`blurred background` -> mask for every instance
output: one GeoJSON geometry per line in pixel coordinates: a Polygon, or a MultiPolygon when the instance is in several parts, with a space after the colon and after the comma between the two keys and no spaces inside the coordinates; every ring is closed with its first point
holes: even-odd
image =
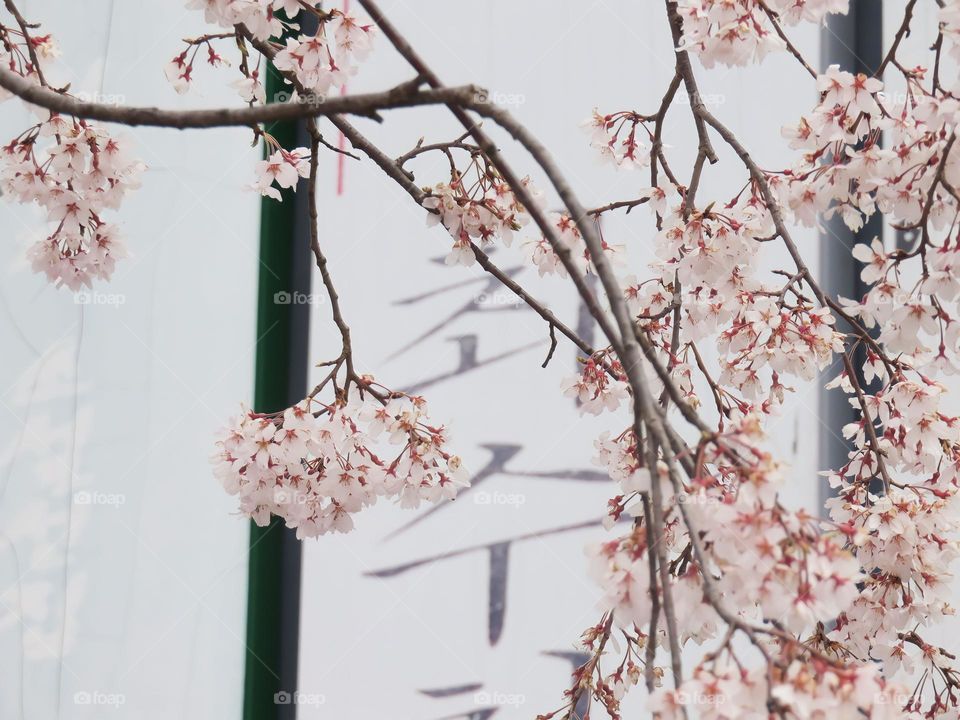
{"type": "MultiPolygon", "coordinates": [[[[599,525],[612,485],[591,461],[595,436],[626,425],[609,417],[581,417],[559,383],[576,370],[576,351],[562,340],[548,368],[540,369],[550,344],[547,325],[479,269],[443,265],[451,241],[442,228],[426,228],[425,213],[371,163],[325,153],[319,172],[320,237],[353,331],[357,369],[428,398],[433,421],[447,423],[474,482],[455,502],[408,512],[386,502],[359,515],[355,532],[299,543],[255,533],[252,566],[250,527],[211,475],[208,460],[216,431],[273,378],[295,399],[322,374],[313,364],[338,355],[339,341],[318,279],[306,278],[311,263],[301,226],[283,224],[283,209],[262,214],[260,196],[245,189],[260,153],[245,130],[188,131],[125,129],[149,169],[118,215],[131,251],[111,282],[77,297],[31,273],[23,253],[46,225],[38,210],[0,202],[2,287],[0,378],[0,718],[339,718],[529,718],[559,707],[572,669],[583,660],[574,643],[599,617],[597,588],[587,578],[583,547],[609,536],[599,525]],[[278,309],[264,290],[291,276],[304,296],[278,309]],[[270,320],[289,312],[278,330],[270,320]]],[[[542,139],[587,207],[635,197],[649,175],[600,165],[580,125],[594,109],[654,111],[674,70],[665,7],[659,2],[536,0],[476,3],[382,0],[381,7],[447,84],[479,83],[542,139]]],[[[50,73],[56,83],[112,103],[174,107],[238,105],[229,70],[201,68],[195,92],[178,97],[163,77],[162,66],[180,51],[180,39],[208,32],[201,15],[175,0],[20,0],[21,11],[57,38],[63,54],[50,73]]],[[[815,104],[814,86],[788,54],[775,54],[757,68],[696,70],[705,103],[746,142],[762,167],[787,166],[792,156],[778,130],[815,104]]],[[[843,425],[838,415],[819,411],[817,383],[791,394],[769,433],[790,468],[788,502],[819,508],[824,447],[843,425]]],[[[425,140],[453,140],[462,130],[439,109],[388,111],[384,125],[358,119],[357,126],[394,158],[425,140]]],[[[516,243],[493,259],[587,338],[600,337],[564,280],[539,278],[516,243]]],[[[644,208],[607,215],[602,228],[607,241],[623,245],[638,276],[652,258],[654,228],[644,208]]],[[[413,76],[382,36],[349,91],[381,90],[413,76]]],[[[852,36],[803,24],[790,31],[796,46],[822,65],[843,49],[867,62],[852,36]]],[[[664,135],[675,170],[688,177],[696,152],[695,132],[680,101],[668,114],[664,135]]],[[[734,158],[717,144],[722,163],[704,173],[701,202],[728,198],[746,179],[734,158]]],[[[797,231],[811,267],[819,273],[821,250],[854,242],[844,233],[797,231]]],[[[449,178],[445,157],[425,155],[410,167],[423,187],[449,178]]],[[[918,7],[910,51],[922,52],[935,31],[934,5],[918,7]]],[[[30,121],[27,109],[9,100],[0,115],[0,138],[13,138],[30,121]]],[[[541,188],[547,185],[520,149],[491,127],[507,156],[541,188]]],[[[864,0],[859,26],[881,11],[881,0],[864,0]]],[[[836,287],[855,278],[855,268],[831,266],[836,287]]],[[[900,3],[892,3],[886,37],[900,24],[900,3]]],[[[763,263],[783,261],[772,242],[763,263]]],[[[339,134],[323,122],[324,137],[336,144],[339,134]]]]}

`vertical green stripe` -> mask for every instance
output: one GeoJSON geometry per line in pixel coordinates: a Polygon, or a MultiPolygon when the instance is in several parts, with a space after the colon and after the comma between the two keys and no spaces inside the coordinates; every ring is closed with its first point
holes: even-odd
{"type": "MultiPolygon", "coordinates": [[[[303,361],[294,357],[294,305],[275,303],[275,295],[280,292],[292,293],[296,290],[293,272],[296,258],[295,215],[296,206],[293,190],[282,190],[282,203],[265,197],[261,201],[257,327],[254,409],[259,412],[275,412],[291,405],[288,377],[294,363],[303,361]]],[[[290,541],[282,521],[275,517],[268,526],[260,528],[251,522],[248,568],[247,643],[244,690],[244,720],[273,720],[289,714],[293,708],[275,702],[275,694],[282,692],[292,693],[295,689],[281,684],[292,679],[284,677],[283,632],[295,618],[284,618],[284,592],[291,592],[283,566],[285,542],[290,541]]],[[[297,122],[283,122],[270,125],[267,130],[286,149],[297,146],[297,122]]],[[[271,66],[266,81],[268,102],[285,88],[271,66]]]]}

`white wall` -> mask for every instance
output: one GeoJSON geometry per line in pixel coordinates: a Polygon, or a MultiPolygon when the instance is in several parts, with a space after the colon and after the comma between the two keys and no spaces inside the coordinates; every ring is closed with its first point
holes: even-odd
{"type": "MultiPolygon", "coordinates": [[[[148,168],[142,186],[112,218],[121,222],[133,257],[121,263],[112,282],[95,290],[116,294],[123,304],[76,304],[68,290],[56,290],[30,271],[23,258],[26,245],[46,226],[37,210],[0,202],[2,272],[0,338],[0,622],[0,718],[39,720],[58,718],[238,718],[240,713],[245,627],[247,526],[211,475],[207,461],[214,431],[252,392],[258,221],[258,198],[242,190],[256,156],[244,131],[201,133],[136,129],[127,131],[148,168]]],[[[162,65],[178,52],[180,37],[196,35],[203,22],[180,3],[149,0],[34,0],[18,3],[29,20],[38,19],[62,44],[63,57],[52,79],[72,83],[73,91],[116,95],[119,102],[181,106],[235,102],[234,94],[212,77],[206,96],[178,98],[163,79],[162,65]]],[[[6,141],[26,126],[27,114],[12,100],[0,112],[0,136],[6,141]]]]}
{"type": "MultiPolygon", "coordinates": [[[[0,449],[0,675],[0,718],[237,718],[241,699],[247,529],[208,473],[211,434],[252,388],[257,199],[241,191],[254,156],[242,131],[208,134],[139,130],[130,132],[150,169],[120,215],[134,255],[105,290],[122,295],[122,306],[82,306],[29,273],[21,257],[32,233],[43,227],[36,212],[2,203],[3,253],[0,449]],[[76,492],[116,493],[122,505],[76,505],[76,492]],[[119,710],[76,704],[109,694],[124,696],[119,710]]],[[[482,367],[424,388],[436,421],[450,422],[457,445],[476,474],[490,462],[493,446],[520,445],[506,463],[459,500],[404,530],[425,514],[384,505],[360,516],[356,533],[306,543],[300,685],[303,718],[442,717],[481,713],[501,701],[497,718],[529,717],[557,706],[571,666],[561,655],[596,617],[596,591],[586,577],[581,547],[606,535],[598,528],[556,531],[599,518],[611,489],[607,483],[564,479],[569,472],[591,471],[592,440],[610,422],[580,417],[558,390],[559,379],[574,370],[574,352],[563,340],[549,369],[539,369],[548,344],[545,324],[489,287],[480,269],[447,268],[438,262],[450,244],[442,230],[424,228],[424,213],[368,163],[347,162],[344,195],[336,195],[337,160],[330,156],[321,170],[321,234],[354,334],[359,367],[388,384],[406,388],[458,369],[461,337],[473,336],[482,367]],[[510,541],[503,627],[495,643],[490,640],[490,546],[510,541]],[[454,555],[382,578],[370,574],[446,553],[454,555]],[[455,318],[402,355],[390,355],[453,314],[455,318]],[[419,302],[397,303],[451,285],[458,286],[419,302]]],[[[671,73],[670,43],[661,2],[457,2],[382,0],[385,9],[449,84],[476,82],[517,103],[510,108],[539,134],[587,204],[632,197],[647,177],[598,166],[578,124],[593,108],[653,110],[671,73]]],[[[75,89],[123,95],[127,103],[193,106],[234,101],[214,77],[204,97],[177,98],[160,72],[182,36],[195,34],[200,24],[176,2],[33,0],[22,7],[61,39],[75,89]]],[[[761,69],[696,71],[715,112],[747,141],[762,165],[773,166],[791,157],[775,129],[811,106],[809,80],[785,57],[773,57],[761,69]],[[759,82],[763,109],[747,102],[759,82]]],[[[815,391],[800,387],[773,431],[782,455],[793,464],[789,498],[812,506],[816,501],[815,391]]],[[[386,126],[359,125],[394,155],[409,149],[421,134],[432,140],[455,137],[460,130],[434,110],[391,111],[386,126]]],[[[604,230],[611,241],[627,243],[638,269],[650,256],[652,229],[643,210],[610,216],[604,230]]],[[[351,90],[380,89],[412,75],[383,39],[351,90]]],[[[518,279],[573,325],[579,306],[565,284],[524,269],[518,279]]],[[[688,168],[696,152],[690,120],[681,105],[671,110],[666,132],[681,168],[688,168]]],[[[707,171],[699,198],[723,197],[745,177],[730,154],[721,150],[722,167],[707,171]]],[[[312,358],[336,355],[337,336],[321,305],[312,320],[312,358]]],[[[0,119],[4,138],[18,132],[26,115],[8,103],[0,119]]],[[[443,178],[444,163],[425,160],[415,167],[421,185],[443,178]]],[[[809,57],[817,58],[817,29],[808,27],[793,35],[809,57]]],[[[522,267],[522,254],[515,250],[495,254],[503,267],[522,267]]],[[[816,266],[816,235],[802,232],[803,249],[816,266]]],[[[505,137],[498,135],[520,168],[534,168],[505,137]]]]}
{"type": "MultiPolygon", "coordinates": [[[[396,718],[486,717],[487,701],[503,703],[496,718],[528,718],[558,707],[572,665],[553,653],[570,652],[581,631],[599,619],[596,590],[587,578],[582,546],[607,536],[598,526],[511,544],[503,631],[495,645],[489,640],[489,544],[600,518],[612,489],[610,483],[564,481],[563,472],[590,470],[593,438],[613,422],[581,417],[558,389],[560,378],[573,372],[575,352],[563,339],[549,369],[539,369],[549,345],[546,325],[527,310],[469,312],[398,357],[391,354],[488,290],[483,270],[439,265],[451,242],[442,229],[424,229],[425,214],[368,163],[346,162],[345,194],[336,195],[337,162],[331,157],[321,171],[321,235],[353,334],[359,363],[386,384],[407,387],[459,367],[457,336],[475,335],[480,361],[526,347],[514,355],[424,389],[435,421],[451,423],[455,444],[476,474],[490,462],[489,443],[522,445],[506,466],[460,499],[397,536],[390,534],[425,514],[384,506],[359,516],[356,532],[306,544],[300,686],[307,702],[299,709],[301,718],[396,718]],[[385,578],[370,573],[449,552],[462,553],[385,578]],[[495,493],[522,496],[521,506],[477,503],[495,493]],[[460,283],[459,287],[420,302],[399,304],[403,299],[460,283]],[[458,686],[461,691],[441,697],[425,692],[458,686]]],[[[475,81],[514,105],[509,108],[541,137],[587,205],[632,197],[650,181],[647,173],[620,173],[598,164],[579,125],[593,109],[654,111],[673,70],[670,38],[662,3],[607,0],[587,3],[550,1],[468,3],[384,0],[381,6],[449,85],[475,81]]],[[[747,141],[762,165],[786,163],[791,154],[779,137],[779,124],[808,109],[814,100],[809,79],[784,56],[756,70],[698,72],[702,93],[717,103],[713,110],[747,141]],[[745,101],[758,82],[763,109],[745,101]]],[[[817,492],[815,435],[816,391],[801,386],[772,430],[777,444],[794,469],[788,494],[793,502],[816,503],[817,492]]],[[[456,137],[461,130],[435,110],[389,112],[385,126],[358,123],[393,156],[410,149],[422,134],[428,142],[456,137]]],[[[626,244],[639,275],[652,254],[653,231],[648,212],[611,215],[604,229],[608,240],[626,244]]],[[[413,75],[382,39],[351,91],[383,88],[413,75]]],[[[569,323],[577,324],[578,304],[564,280],[539,280],[534,269],[524,269],[517,279],[569,323]]],[[[669,112],[666,133],[679,169],[687,176],[697,150],[688,111],[679,105],[669,112]]],[[[746,179],[734,156],[720,148],[723,165],[705,173],[700,202],[730,196],[746,179]]],[[[313,318],[314,359],[336,356],[336,333],[321,306],[313,318]]],[[[445,160],[440,156],[414,166],[420,186],[444,180],[445,160]]],[[[519,168],[533,172],[533,165],[504,135],[495,134],[519,168]]],[[[799,45],[817,58],[817,29],[807,27],[796,35],[799,45]]],[[[527,267],[515,248],[494,255],[502,267],[527,267]]],[[[808,231],[797,235],[816,268],[817,236],[808,231]]]]}

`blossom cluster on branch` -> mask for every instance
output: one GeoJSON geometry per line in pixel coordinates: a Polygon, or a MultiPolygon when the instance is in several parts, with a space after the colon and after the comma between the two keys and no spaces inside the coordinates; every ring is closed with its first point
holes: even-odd
{"type": "Polygon", "coordinates": [[[467,484],[461,459],[447,450],[446,429],[429,424],[425,400],[421,397],[392,393],[389,400],[380,400],[370,393],[355,392],[348,400],[338,399],[327,405],[311,396],[282,412],[268,415],[245,410],[229,425],[213,459],[216,475],[229,494],[239,496],[240,510],[261,526],[268,524],[272,515],[283,518],[288,527],[296,528],[298,538],[314,537],[331,531],[346,532],[353,529],[353,515],[382,497],[395,498],[403,508],[418,508],[422,501],[435,502],[456,497],[457,490],[467,484]]]}
{"type": "MultiPolygon", "coordinates": [[[[94,279],[109,280],[117,262],[128,254],[118,227],[107,220],[106,213],[119,207],[127,191],[138,187],[144,164],[134,157],[128,141],[103,127],[78,118],[65,117],[39,108],[31,108],[39,119],[1,147],[0,154],[0,189],[23,204],[36,203],[45,211],[50,234],[32,243],[27,254],[34,272],[45,274],[49,281],[75,291],[92,285],[94,279]]],[[[44,87],[47,82],[40,63],[59,55],[51,35],[31,37],[26,30],[0,24],[0,66],[44,87]]],[[[0,102],[11,96],[4,90],[0,95],[0,102]]]]}
{"type": "MultiPolygon", "coordinates": [[[[266,41],[273,37],[285,37],[284,44],[271,62],[278,71],[293,73],[304,92],[323,98],[334,87],[341,87],[358,71],[358,65],[371,51],[374,32],[372,26],[360,24],[354,17],[338,10],[323,11],[314,4],[302,3],[298,0],[192,0],[186,7],[203,11],[205,20],[227,30],[223,33],[205,35],[184,41],[186,47],[166,65],[165,74],[178,93],[186,93],[192,86],[198,58],[213,67],[231,64],[214,47],[219,41],[234,40],[240,50],[239,71],[242,76],[231,83],[245,101],[252,103],[266,101],[259,66],[249,66],[247,45],[238,29],[243,27],[255,40],[266,41]],[[299,24],[289,19],[297,17],[301,9],[311,14],[319,29],[312,33],[301,33],[299,24]]],[[[286,99],[295,100],[299,94],[293,91],[286,99]]]]}
{"type": "MultiPolygon", "coordinates": [[[[955,716],[959,676],[953,654],[923,638],[923,631],[954,612],[950,600],[951,565],[960,550],[957,490],[960,455],[960,420],[941,409],[945,386],[935,378],[956,373],[960,357],[957,266],[960,154],[953,152],[959,106],[942,74],[938,50],[933,69],[905,66],[889,55],[908,88],[895,102],[878,79],[830,67],[816,77],[817,107],[782,134],[799,154],[796,164],[784,170],[762,170],[701,105],[693,110],[737,151],[749,174],[749,183],[731,198],[697,207],[692,201],[707,152],[702,144],[692,187],[663,187],[667,203],[653,209],[659,231],[653,278],[625,278],[624,301],[674,377],[678,400],[692,410],[704,405],[689,376],[694,365],[719,419],[718,431],[703,437],[692,451],[686,480],[680,479],[675,463],[656,462],[665,513],[655,554],[644,525],[652,520],[647,504],[652,482],[634,430],[598,441],[599,461],[620,484],[622,493],[610,501],[608,526],[625,516],[637,518],[632,532],[591,549],[593,574],[603,588],[613,626],[637,648],[673,636],[677,644],[716,642],[729,627],[722,646],[706,654],[689,680],[656,691],[651,709],[666,717],[680,717],[694,707],[701,717],[766,717],[768,712],[800,718],[829,713],[852,717],[955,716]],[[829,385],[846,392],[860,419],[842,430],[853,446],[847,464],[827,474],[837,495],[827,502],[831,523],[783,507],[778,496],[785,472],[764,448],[764,417],[776,414],[791,377],[808,381],[840,356],[845,370],[829,385]],[[880,240],[853,248],[869,290],[863,298],[828,298],[800,262],[791,271],[759,272],[756,259],[764,243],[781,239],[794,251],[786,222],[811,227],[837,213],[853,231],[878,211],[896,228],[917,230],[918,240],[912,249],[887,251],[880,240]],[[722,366],[711,376],[696,343],[713,338],[722,366]],[[660,624],[652,595],[669,597],[675,628],[660,624]],[[754,664],[729,641],[738,630],[752,640],[754,664]],[[667,562],[669,583],[647,570],[667,562]],[[838,331],[837,314],[854,329],[838,331]]],[[[743,64],[784,43],[774,31],[791,14],[761,3],[679,2],[684,47],[695,51],[705,63],[743,64]]],[[[653,141],[658,117],[625,110],[605,115],[593,112],[594,146],[621,167],[660,165],[660,172],[672,176],[671,167],[655,155],[635,159],[637,127],[653,141]]],[[[620,677],[596,671],[594,696],[616,715],[618,698],[607,693],[620,677]]],[[[792,19],[820,20],[824,12],[845,11],[845,3],[807,3],[792,19]]],[[[956,2],[941,9],[941,41],[949,44],[956,2]]]]}
{"type": "Polygon", "coordinates": [[[818,23],[829,14],[847,13],[848,0],[711,0],[677,0],[677,13],[684,23],[680,47],[695,52],[707,69],[717,63],[729,66],[740,66],[762,60],[769,52],[786,49],[785,37],[779,24],[794,25],[802,21],[818,23]]]}
{"type": "MultiPolygon", "coordinates": [[[[425,141],[394,160],[321,103],[303,103],[311,147],[284,148],[259,125],[252,129],[269,151],[256,168],[255,189],[272,198],[307,181],[313,251],[343,346],[328,375],[307,399],[279,413],[242,412],[218,440],[215,474],[258,524],[278,515],[302,537],[352,529],[354,514],[384,496],[406,507],[452,498],[468,478],[459,458],[448,450],[445,429],[428,423],[423,399],[387,389],[355,371],[350,335],[316,227],[316,169],[323,140],[316,121],[321,114],[426,211],[427,222],[450,233],[449,266],[479,264],[537,312],[549,328],[548,364],[561,334],[581,351],[581,366],[560,389],[584,412],[609,418],[610,428],[595,440],[595,461],[614,481],[602,525],[611,535],[588,548],[589,570],[601,592],[601,618],[580,637],[589,659],[575,671],[561,707],[542,718],[571,717],[585,695],[616,719],[625,693],[643,683],[651,712],[662,718],[958,717],[960,673],[953,651],[932,640],[938,623],[954,613],[951,601],[952,564],[960,552],[960,419],[947,412],[945,379],[960,370],[960,149],[955,148],[959,118],[960,0],[942,0],[929,64],[899,59],[917,0],[905,0],[903,20],[880,67],[870,77],[832,65],[818,72],[790,39],[786,28],[847,11],[847,0],[665,0],[664,28],[676,44],[674,75],[654,112],[595,110],[585,124],[593,148],[616,169],[645,175],[637,196],[586,210],[535,137],[501,108],[463,96],[442,101],[465,129],[454,141],[425,141]],[[703,102],[691,57],[706,67],[755,63],[772,50],[786,50],[809,77],[813,107],[778,135],[795,154],[788,167],[762,168],[746,146],[703,102]],[[845,465],[823,472],[835,493],[822,513],[785,504],[783,487],[801,481],[774,455],[766,429],[782,411],[788,391],[836,367],[827,385],[847,398],[857,417],[842,430],[850,449],[845,465]],[[894,230],[915,231],[913,245],[890,250],[880,237],[853,247],[867,290],[861,298],[833,297],[820,286],[790,232],[837,216],[854,232],[879,213],[894,230]],[[595,348],[489,259],[487,248],[511,249],[518,232],[527,259],[540,273],[569,279],[604,335],[595,348]],[[603,215],[638,208],[635,237],[652,239],[655,258],[646,268],[628,267],[624,246],[604,237],[603,215]],[[664,135],[666,114],[682,92],[697,136],[696,159],[683,173],[664,135]],[[468,112],[502,126],[535,160],[550,186],[536,189],[468,112]],[[719,161],[714,142],[732,152],[740,180],[708,200],[698,197],[702,178],[719,161]],[[410,166],[424,153],[441,153],[450,170],[418,187],[410,166]],[[769,266],[772,246],[788,261],[769,266]]],[[[341,87],[370,50],[375,25],[416,73],[405,91],[442,88],[437,77],[372,0],[361,0],[371,24],[297,0],[190,0],[220,32],[194,37],[165,70],[178,91],[191,87],[195,59],[227,65],[217,43],[232,41],[239,52],[237,90],[254,107],[267,99],[259,80],[269,63],[290,84],[289,104],[341,87]],[[317,33],[301,34],[296,13],[317,23],[317,33]]],[[[36,267],[72,289],[109,274],[120,247],[98,213],[116,202],[139,168],[120,143],[80,119],[50,115],[6,147],[3,182],[19,200],[40,202],[58,228],[42,248],[31,252],[36,267]],[[46,155],[34,152],[37,139],[49,137],[46,155]]],[[[0,25],[7,64],[14,73],[46,86],[36,57],[52,43],[20,27],[0,25]]]]}

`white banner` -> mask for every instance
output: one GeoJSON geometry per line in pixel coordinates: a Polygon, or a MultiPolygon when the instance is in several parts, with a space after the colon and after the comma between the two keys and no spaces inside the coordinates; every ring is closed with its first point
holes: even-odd
{"type": "MultiPolygon", "coordinates": [[[[442,228],[425,229],[426,213],[370,163],[329,158],[322,173],[320,237],[351,325],[360,369],[387,385],[424,394],[435,423],[449,422],[455,446],[472,471],[473,487],[451,504],[411,511],[383,504],[356,517],[357,530],[346,536],[328,536],[306,543],[302,616],[299,717],[304,718],[532,718],[560,707],[574,667],[586,658],[574,648],[581,632],[599,620],[598,593],[587,577],[583,546],[607,537],[598,524],[614,486],[591,463],[594,439],[603,429],[624,430],[627,419],[582,417],[560,390],[560,380],[576,371],[576,349],[562,338],[549,367],[540,369],[549,346],[547,325],[478,267],[446,267],[442,261],[452,242],[442,228]]],[[[598,164],[579,125],[597,104],[602,111],[654,110],[672,73],[672,54],[664,9],[659,3],[473,2],[383,2],[384,10],[449,85],[475,82],[537,132],[588,206],[634,197],[650,180],[645,171],[621,172],[598,164]]],[[[758,137],[751,129],[776,127],[736,101],[753,71],[704,73],[700,90],[721,116],[754,142],[752,149],[766,161],[784,160],[787,151],[778,137],[758,137]]],[[[536,233],[528,227],[508,250],[494,252],[494,260],[569,325],[593,334],[568,281],[539,278],[520,247],[536,233]]],[[[388,112],[384,127],[360,120],[357,125],[394,157],[410,149],[422,135],[427,143],[456,138],[463,130],[437,109],[388,112]]],[[[814,428],[816,392],[792,398],[774,434],[801,478],[794,500],[816,500],[814,433],[797,434],[798,423],[814,428]]],[[[645,208],[609,216],[603,230],[608,241],[627,244],[630,261],[642,275],[655,229],[645,208]]],[[[413,75],[382,38],[352,92],[386,87],[413,75]]],[[[327,307],[314,312],[313,359],[335,358],[339,350],[327,307]]],[[[439,155],[410,164],[421,187],[450,179],[446,157],[439,155]]],[[[764,87],[779,115],[799,114],[810,99],[792,95],[788,87],[764,87]]],[[[668,143],[693,137],[689,116],[681,105],[667,117],[668,143]]],[[[701,197],[729,185],[728,171],[707,171],[701,197]]],[[[522,173],[534,167],[505,135],[495,135],[522,173]]],[[[692,166],[696,144],[678,152],[692,166]]],[[[816,29],[800,39],[815,50],[816,29]]]]}

